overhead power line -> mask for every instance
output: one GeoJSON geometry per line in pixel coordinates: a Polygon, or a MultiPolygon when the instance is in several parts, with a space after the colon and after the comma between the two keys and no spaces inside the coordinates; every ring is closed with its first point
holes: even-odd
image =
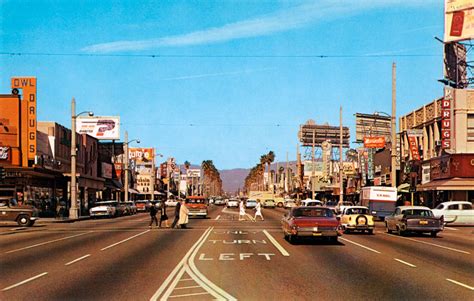
{"type": "Polygon", "coordinates": [[[262,54],[234,55],[222,54],[224,55],[193,54],[104,54],[82,53],[59,53],[37,52],[0,52],[0,55],[5,56],[53,56],[76,57],[120,57],[153,58],[151,59],[160,58],[317,58],[321,59],[340,58],[378,58],[397,57],[401,58],[406,57],[408,58],[413,57],[440,57],[443,55],[433,54],[358,54],[340,54],[336,55],[322,54],[305,54],[283,55],[262,54]]]}

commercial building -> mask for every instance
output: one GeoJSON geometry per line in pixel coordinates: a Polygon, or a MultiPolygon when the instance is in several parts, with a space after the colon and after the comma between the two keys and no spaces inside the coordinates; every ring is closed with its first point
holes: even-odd
{"type": "Polygon", "coordinates": [[[432,207],[441,202],[451,200],[474,201],[474,90],[445,88],[444,97],[435,100],[401,117],[399,121],[401,144],[402,180],[412,185],[412,190],[417,192],[417,200],[432,207]]]}

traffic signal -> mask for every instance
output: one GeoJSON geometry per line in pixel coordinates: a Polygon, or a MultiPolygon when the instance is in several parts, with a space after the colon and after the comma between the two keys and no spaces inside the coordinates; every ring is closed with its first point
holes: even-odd
{"type": "Polygon", "coordinates": [[[6,177],[6,171],[4,167],[0,167],[0,180],[3,181],[6,177]]]}

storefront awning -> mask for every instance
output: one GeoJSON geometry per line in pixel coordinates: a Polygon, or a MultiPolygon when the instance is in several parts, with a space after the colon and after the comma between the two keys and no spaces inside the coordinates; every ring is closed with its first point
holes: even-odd
{"type": "Polygon", "coordinates": [[[452,179],[435,180],[422,185],[417,186],[417,191],[444,191],[463,190],[467,190],[474,191],[474,178],[450,178],[452,179]]]}
{"type": "Polygon", "coordinates": [[[137,194],[141,193],[140,192],[132,188],[129,188],[128,191],[130,193],[137,194]]]}
{"type": "Polygon", "coordinates": [[[119,181],[112,179],[106,179],[104,185],[106,188],[119,190],[123,187],[121,183],[119,181]]]}

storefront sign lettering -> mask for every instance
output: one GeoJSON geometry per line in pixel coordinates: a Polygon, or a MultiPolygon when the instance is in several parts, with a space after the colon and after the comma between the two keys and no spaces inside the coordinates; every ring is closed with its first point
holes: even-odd
{"type": "Polygon", "coordinates": [[[0,147],[0,160],[9,160],[9,152],[10,148],[5,146],[1,146],[3,147],[0,147]]]}

